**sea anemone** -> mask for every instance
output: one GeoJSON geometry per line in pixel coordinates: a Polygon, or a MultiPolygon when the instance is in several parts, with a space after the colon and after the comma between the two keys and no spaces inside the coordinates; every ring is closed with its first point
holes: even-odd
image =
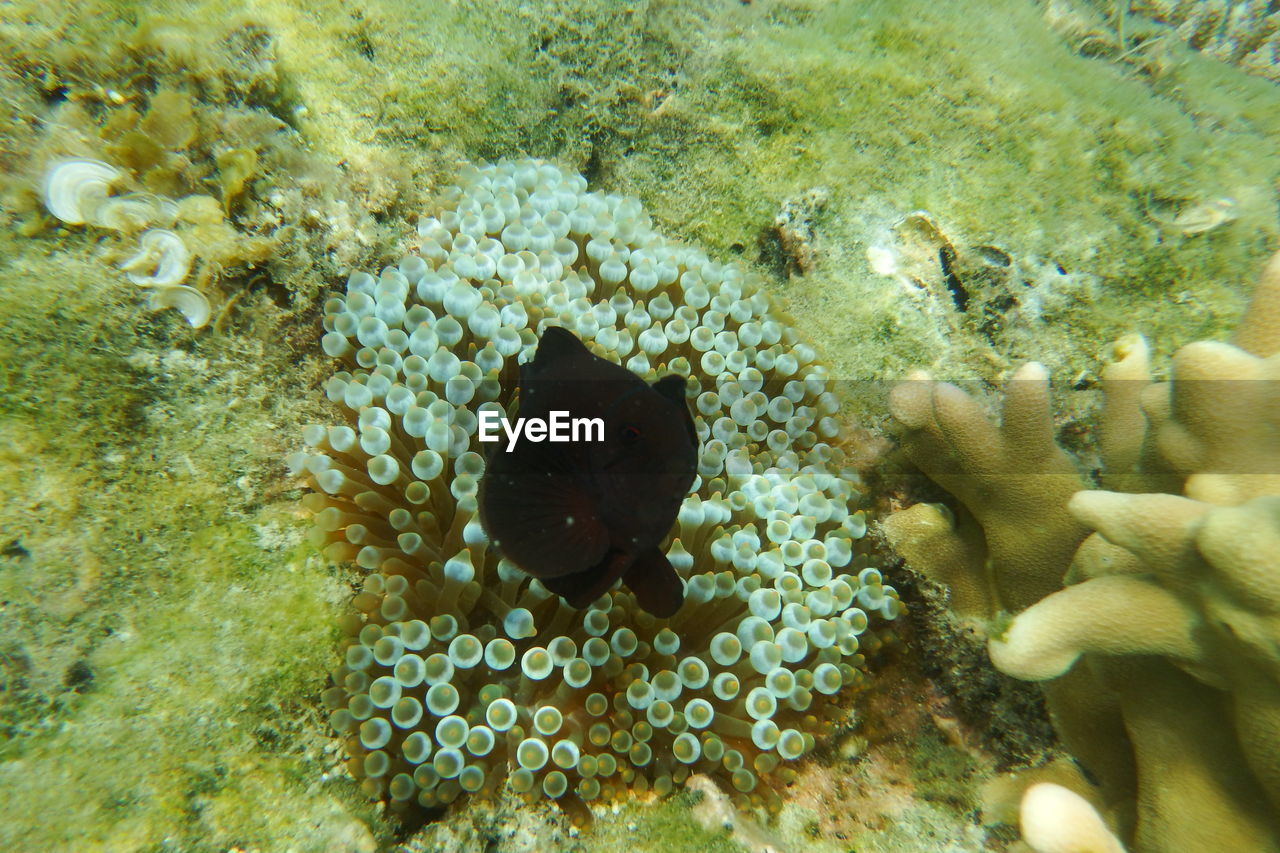
{"type": "Polygon", "coordinates": [[[343,623],[345,655],[323,697],[350,757],[348,767],[370,796],[430,807],[507,784],[516,792],[594,801],[632,790],[667,791],[696,772],[718,776],[736,793],[758,803],[776,803],[772,785],[795,778],[789,769],[845,711],[840,699],[863,680],[864,652],[881,644],[869,624],[903,612],[896,593],[858,547],[866,528],[853,475],[835,444],[837,401],[814,351],[771,307],[758,276],[661,238],[636,199],[586,192],[586,180],[547,163],[525,160],[469,168],[458,185],[445,191],[437,214],[419,221],[419,249],[379,275],[351,272],[345,292],[325,303],[323,350],[344,363],[325,388],[348,422],[308,428],[290,466],[316,489],[303,503],[314,515],[314,537],[329,559],[354,562],[368,573],[343,623]],[[569,328],[594,351],[650,381],[667,372],[688,376],[688,398],[702,445],[697,477],[664,549],[686,586],[684,604],[671,619],[657,619],[636,606],[633,594],[617,586],[583,610],[574,610],[491,548],[477,516],[477,485],[486,463],[476,436],[480,410],[513,411],[517,364],[530,359],[542,331],[553,324],[569,328]]]}

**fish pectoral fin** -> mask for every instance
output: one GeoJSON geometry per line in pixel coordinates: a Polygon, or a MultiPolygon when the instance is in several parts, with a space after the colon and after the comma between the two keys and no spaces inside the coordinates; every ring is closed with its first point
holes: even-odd
{"type": "Polygon", "coordinates": [[[619,578],[623,576],[634,562],[630,554],[610,550],[602,562],[585,571],[552,577],[540,578],[541,582],[552,592],[562,597],[572,607],[579,609],[585,608],[609,590],[619,578]]]}
{"type": "Polygon", "coordinates": [[[625,584],[634,594],[640,607],[656,617],[665,618],[675,614],[684,601],[684,584],[665,555],[656,547],[641,553],[629,567],[623,579],[625,584]]]}

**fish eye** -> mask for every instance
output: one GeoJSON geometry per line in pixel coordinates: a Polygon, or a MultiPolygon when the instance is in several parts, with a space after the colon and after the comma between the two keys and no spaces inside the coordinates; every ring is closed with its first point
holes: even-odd
{"type": "Polygon", "coordinates": [[[628,445],[636,443],[641,437],[641,432],[638,427],[628,424],[621,427],[618,432],[618,436],[623,443],[628,445]]]}

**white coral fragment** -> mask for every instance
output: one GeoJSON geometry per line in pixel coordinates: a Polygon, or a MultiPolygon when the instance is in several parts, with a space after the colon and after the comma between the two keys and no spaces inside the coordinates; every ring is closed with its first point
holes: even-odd
{"type": "Polygon", "coordinates": [[[151,225],[166,227],[173,225],[177,218],[178,206],[172,200],[147,193],[131,193],[121,196],[109,198],[102,202],[95,213],[93,224],[116,231],[133,232],[151,225]]]}
{"type": "Polygon", "coordinates": [[[67,224],[82,224],[94,221],[98,211],[107,199],[112,184],[123,177],[123,173],[109,164],[91,159],[76,158],[57,161],[50,166],[41,184],[41,197],[44,205],[52,215],[67,224]]]}
{"type": "Polygon", "coordinates": [[[1202,233],[1233,221],[1237,218],[1237,203],[1231,198],[1223,197],[1196,204],[1183,211],[1173,220],[1173,224],[1186,236],[1202,233]]]}
{"type": "Polygon", "coordinates": [[[179,236],[171,231],[160,229],[150,229],[142,234],[140,240],[141,250],[119,265],[133,283],[145,287],[168,287],[180,284],[186,277],[190,269],[191,255],[179,236]]]}
{"type": "Polygon", "coordinates": [[[193,328],[201,328],[208,324],[211,314],[210,303],[205,295],[193,287],[182,285],[158,288],[151,293],[149,303],[153,310],[172,308],[179,310],[193,328]]]}
{"type": "Polygon", "coordinates": [[[190,272],[192,256],[180,237],[166,228],[175,224],[182,209],[174,200],[148,193],[129,193],[118,196],[110,196],[112,185],[124,177],[124,172],[104,162],[81,158],[68,158],[52,162],[42,181],[41,194],[44,205],[55,217],[68,224],[88,224],[129,234],[156,224],[141,234],[139,250],[118,265],[133,283],[141,287],[154,288],[148,301],[153,309],[176,308],[194,328],[201,328],[209,322],[211,310],[207,297],[197,289],[180,284],[190,272]]]}

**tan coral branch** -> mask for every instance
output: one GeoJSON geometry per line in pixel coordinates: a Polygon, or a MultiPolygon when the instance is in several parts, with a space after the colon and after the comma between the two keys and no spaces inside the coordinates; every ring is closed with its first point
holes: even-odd
{"type": "Polygon", "coordinates": [[[1059,677],[1068,671],[1083,653],[1165,655],[1176,658],[1195,659],[1198,650],[1191,634],[1196,622],[1195,613],[1167,590],[1147,580],[1128,576],[1112,576],[1090,580],[1056,592],[1020,614],[1003,634],[990,640],[987,647],[993,664],[1002,671],[1019,679],[1041,681],[1059,677]]]}

